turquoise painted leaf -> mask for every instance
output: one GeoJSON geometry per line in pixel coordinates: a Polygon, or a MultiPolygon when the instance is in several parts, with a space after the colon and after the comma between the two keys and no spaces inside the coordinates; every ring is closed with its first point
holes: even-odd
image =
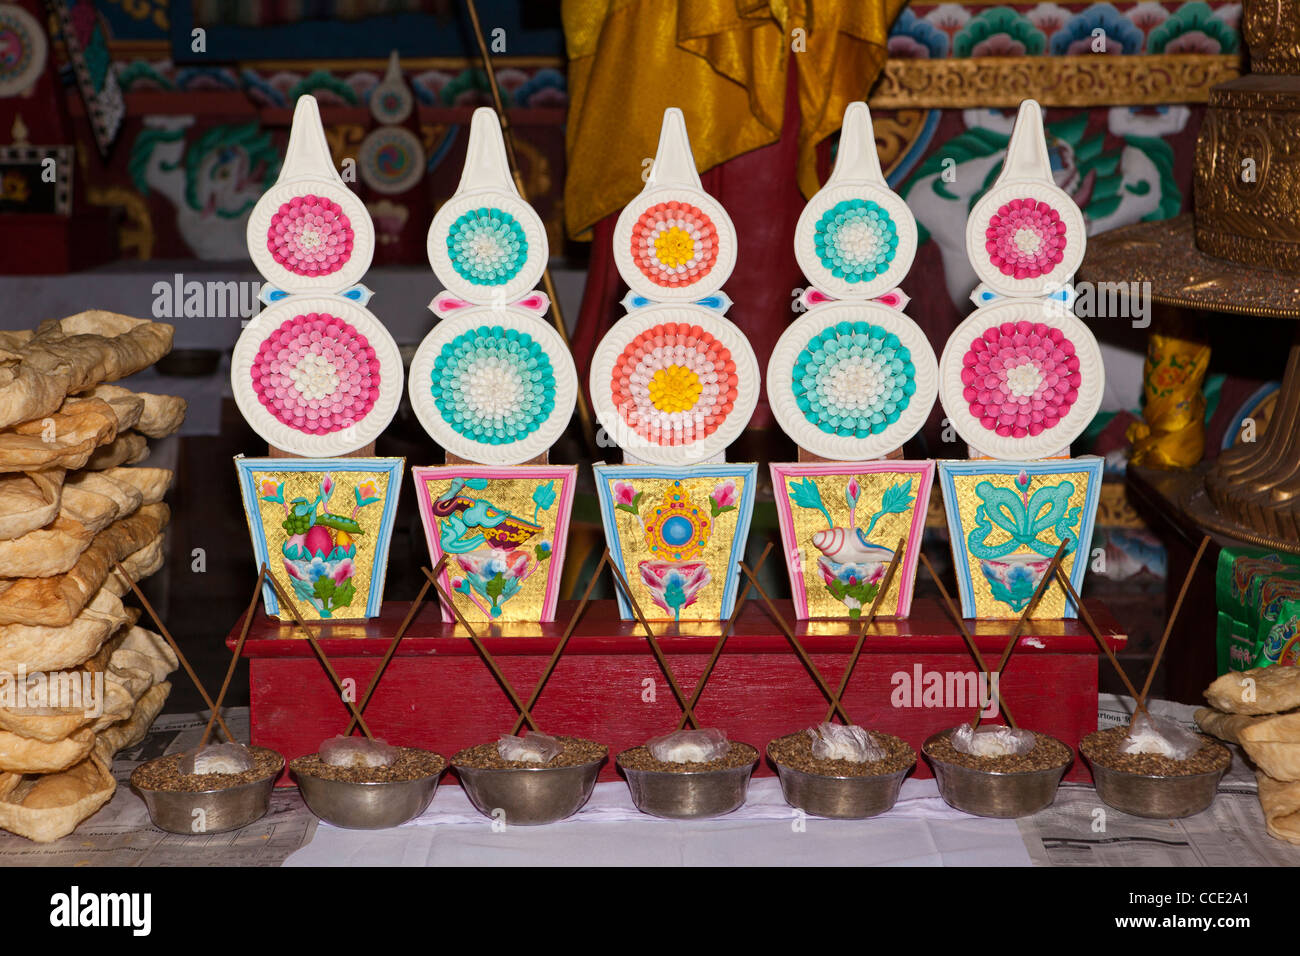
{"type": "Polygon", "coordinates": [[[912,504],[915,498],[911,491],[912,484],[914,479],[910,478],[905,482],[900,482],[888,488],[882,496],[881,507],[872,517],[868,526],[864,532],[864,536],[869,535],[880,517],[888,514],[905,513],[912,504]]]}
{"type": "Polygon", "coordinates": [[[544,485],[539,485],[533,493],[532,499],[539,510],[544,511],[549,510],[554,503],[556,498],[555,492],[553,488],[554,480],[544,485]]]}
{"type": "Polygon", "coordinates": [[[789,495],[796,506],[817,510],[824,510],[824,506],[818,485],[811,478],[791,483],[789,495]]]}

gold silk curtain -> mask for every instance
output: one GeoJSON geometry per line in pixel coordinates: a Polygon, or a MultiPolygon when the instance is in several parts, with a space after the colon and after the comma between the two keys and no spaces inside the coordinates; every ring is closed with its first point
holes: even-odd
{"type": "Polygon", "coordinates": [[[630,171],[647,169],[656,147],[663,111],[672,105],[683,109],[698,168],[704,170],[779,139],[790,58],[798,70],[799,130],[798,183],[805,197],[818,190],[815,146],[839,128],[846,104],[865,97],[885,61],[887,29],[907,0],[563,0],[562,15],[569,55],[570,106],[567,129],[566,225],[571,235],[582,239],[597,220],[619,210],[640,191],[643,182],[630,171]]]}

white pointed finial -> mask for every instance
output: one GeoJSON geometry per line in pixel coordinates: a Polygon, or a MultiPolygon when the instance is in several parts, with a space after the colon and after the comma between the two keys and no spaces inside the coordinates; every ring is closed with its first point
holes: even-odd
{"type": "Polygon", "coordinates": [[[301,95],[296,103],[289,140],[280,174],[277,183],[282,184],[301,179],[325,179],[342,183],[333,162],[324,131],[317,102],[313,95],[301,95]]]}
{"type": "Polygon", "coordinates": [[[1050,183],[1054,183],[1047,150],[1041,108],[1037,101],[1029,98],[1021,103],[1016,121],[1012,131],[1002,172],[998,181],[1009,180],[1037,179],[1050,183]]]}
{"type": "Polygon", "coordinates": [[[669,185],[687,186],[698,190],[702,187],[691,148],[683,113],[679,108],[671,107],[665,111],[655,158],[645,188],[669,185]]]}
{"type": "Polygon", "coordinates": [[[879,160],[869,108],[865,102],[858,101],[849,104],[844,115],[835,165],[827,185],[849,182],[866,182],[888,188],[879,160]]]}
{"type": "Polygon", "coordinates": [[[464,167],[457,191],[461,193],[481,189],[492,189],[504,191],[516,196],[520,195],[511,175],[503,136],[498,115],[491,107],[481,107],[476,109],[472,117],[464,167]]]}
{"type": "Polygon", "coordinates": [[[399,55],[398,51],[395,49],[391,51],[386,71],[382,81],[385,84],[391,84],[400,85],[403,81],[399,55]]]}

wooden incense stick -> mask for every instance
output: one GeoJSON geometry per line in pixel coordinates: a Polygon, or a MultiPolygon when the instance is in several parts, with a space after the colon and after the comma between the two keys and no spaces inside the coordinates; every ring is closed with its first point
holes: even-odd
{"type": "Polygon", "coordinates": [[[1134,699],[1139,710],[1146,713],[1145,705],[1126,672],[1118,660],[1108,641],[1106,641],[1099,628],[1073,587],[1063,567],[1058,567],[1057,576],[1067,595],[1074,604],[1095,640],[1117,672],[1126,689],[1134,699]]]}
{"type": "MultiPolygon", "coordinates": [[[[746,580],[745,588],[740,594],[730,616],[726,621],[709,659],[696,684],[690,703],[692,710],[696,707],[715,665],[752,589],[752,584],[746,580]]],[[[762,569],[773,547],[773,543],[769,540],[754,568],[755,575],[762,569]]],[[[676,729],[683,730],[686,726],[686,718],[684,713],[676,729]]]]}
{"type": "MultiPolygon", "coordinates": [[[[475,0],[466,0],[467,8],[502,133],[512,177],[521,198],[527,203],[527,194],[514,144],[513,134],[476,6],[475,0]]],[[[542,281],[551,306],[552,323],[566,347],[571,349],[567,328],[563,315],[560,301],[548,263],[543,268],[542,281]]],[[[576,407],[585,444],[594,458],[599,457],[595,445],[595,432],[585,390],[578,388],[576,407]]]]}
{"type": "MultiPolygon", "coordinates": [[[[973,637],[965,626],[965,622],[940,577],[922,550],[918,552],[919,559],[940,591],[941,597],[950,615],[982,673],[989,675],[989,669],[973,637]]],[[[990,691],[997,698],[998,704],[1010,727],[1016,729],[1017,725],[1011,712],[1000,692],[1000,687],[996,686],[990,677],[986,677],[990,685],[990,691]]]]}
{"type": "Polygon", "coordinates": [[[327,674],[339,692],[341,699],[353,714],[367,739],[373,741],[374,737],[356,705],[344,689],[342,682],[324,651],[290,599],[273,575],[268,574],[267,579],[271,584],[281,606],[288,609],[296,624],[297,628],[301,631],[316,654],[327,674]]]}
{"type": "Polygon", "coordinates": [[[677,701],[692,728],[698,729],[699,725],[692,707],[683,694],[650,626],[633,594],[624,576],[606,549],[607,562],[618,586],[631,606],[635,615],[642,627],[655,658],[664,674],[677,701]]]}
{"type": "MultiPolygon", "coordinates": [[[[464,616],[429,568],[421,568],[422,572],[430,581],[444,603],[451,611],[459,624],[465,628],[474,647],[504,691],[515,708],[527,723],[530,729],[537,733],[539,729],[529,709],[521,700],[493,657],[464,616]]],[[[439,564],[440,566],[445,562],[445,557],[439,564]]]]}
{"type": "Polygon", "coordinates": [[[834,699],[828,709],[824,722],[829,723],[832,719],[837,705],[842,699],[865,644],[867,629],[873,624],[879,608],[888,592],[903,553],[906,539],[901,537],[883,577],[877,594],[867,615],[859,621],[858,638],[834,699]]]}
{"type": "MultiPolygon", "coordinates": [[[[590,578],[576,610],[571,617],[561,638],[552,654],[527,703],[529,711],[535,707],[544,688],[555,668],[589,603],[591,594],[602,570],[609,562],[609,553],[605,550],[590,578]]],[[[511,731],[516,736],[522,728],[524,720],[521,713],[511,731]]]]}
{"type": "Polygon", "coordinates": [[[751,582],[765,604],[770,614],[794,649],[803,664],[831,705],[833,711],[839,714],[845,725],[849,725],[853,723],[842,704],[831,690],[790,626],[775,606],[750,569],[742,562],[740,568],[751,582]]]}
{"type": "MultiPolygon", "coordinates": [[[[1016,646],[1025,626],[1055,579],[1056,570],[1060,567],[1070,540],[1067,538],[1061,541],[1047,569],[1026,606],[1022,611],[999,659],[995,673],[1000,684],[1001,675],[1010,657],[1016,646]]],[[[982,718],[982,707],[973,719],[972,726],[977,729],[982,718]]],[[[994,678],[990,675],[988,679],[991,683],[994,678]]]]}
{"type": "Polygon", "coordinates": [[[1183,582],[1158,646],[1138,701],[1139,706],[1144,707],[1156,673],[1162,659],[1165,649],[1186,596],[1200,562],[1211,540],[1209,535],[1204,535],[1183,582]]]}
{"type": "MultiPolygon", "coordinates": [[[[361,700],[358,711],[363,714],[381,678],[395,653],[398,646],[423,604],[431,584],[426,580],[390,643],[361,700]]],[[[358,723],[354,716],[349,722],[343,734],[344,738],[351,736],[358,723]]]]}
{"type": "Polygon", "coordinates": [[[136,583],[119,562],[115,562],[115,568],[143,605],[161,634],[165,638],[198,691],[204,702],[216,718],[217,724],[230,742],[238,742],[220,716],[214,702],[186,658],[179,645],[172,636],[151,604],[139,588],[136,583]]]}
{"type": "Polygon", "coordinates": [[[215,703],[213,712],[206,725],[197,750],[202,750],[208,743],[217,715],[220,711],[240,658],[245,643],[251,628],[252,620],[267,573],[267,567],[265,563],[261,566],[254,590],[244,618],[239,637],[236,643],[230,663],[215,703]]]}

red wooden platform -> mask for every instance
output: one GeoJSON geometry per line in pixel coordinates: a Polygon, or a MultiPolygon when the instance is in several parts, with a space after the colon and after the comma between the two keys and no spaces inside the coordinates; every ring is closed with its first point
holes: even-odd
{"type": "MultiPolygon", "coordinates": [[[[436,602],[429,601],[412,623],[364,715],[373,732],[391,743],[433,749],[449,757],[459,749],[491,740],[512,727],[516,712],[460,627],[441,622],[436,602]]],[[[676,727],[681,711],[637,624],[619,620],[613,600],[591,603],[533,712],[542,730],[597,739],[616,753],[676,727]]],[[[955,626],[938,602],[917,599],[909,619],[877,621],[845,694],[844,705],[857,724],[901,736],[918,749],[929,734],[972,718],[975,703],[962,707],[966,677],[978,671],[955,626]]],[[[829,705],[762,604],[748,601],[696,709],[702,725],[723,728],[731,738],[764,748],[769,740],[822,721],[829,705]]],[[[243,653],[250,658],[252,742],[281,752],[288,759],[315,751],[323,739],[343,731],[351,715],[304,638],[258,609],[243,653]]],[[[1099,649],[1080,621],[1030,621],[1001,679],[1002,692],[1019,725],[1055,735],[1073,747],[1096,726],[1099,649]]],[[[410,603],[386,601],[381,617],[365,622],[313,625],[315,635],[342,679],[353,679],[360,699],[410,603]]],[[[522,699],[527,700],[577,603],[561,602],[555,624],[484,625],[478,633],[522,699]]],[[[657,638],[684,693],[689,697],[722,628],[721,622],[654,624],[657,638]]],[[[794,621],[791,602],[776,602],[830,685],[837,688],[855,641],[847,621],[794,621]]],[[[990,662],[997,661],[1015,622],[967,621],[981,651],[990,662]]],[[[1128,638],[1101,603],[1085,602],[1114,649],[1121,649],[1128,638]]],[[[1083,761],[1077,760],[1067,779],[1089,780],[1083,761]]],[[[616,779],[612,758],[602,772],[602,779],[616,779]]],[[[226,642],[233,650],[242,616],[226,642]]],[[[915,774],[931,775],[923,758],[915,774]]],[[[758,772],[772,773],[764,761],[758,772]]]]}

